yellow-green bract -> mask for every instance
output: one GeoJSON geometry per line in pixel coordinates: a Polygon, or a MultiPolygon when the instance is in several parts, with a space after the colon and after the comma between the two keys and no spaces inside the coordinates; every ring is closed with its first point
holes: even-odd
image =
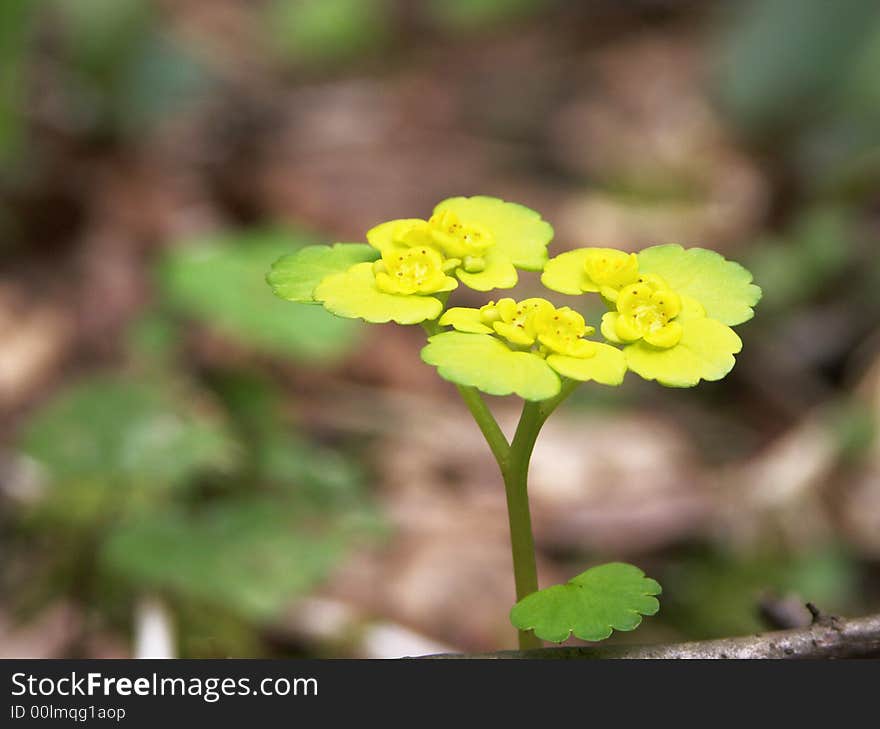
{"type": "Polygon", "coordinates": [[[552,227],[534,210],[493,197],[453,197],[438,204],[428,219],[406,218],[383,222],[366,232],[367,243],[340,243],[330,246],[310,246],[275,263],[267,278],[276,295],[291,301],[320,304],[335,315],[378,323],[418,324],[429,322],[432,335],[421,356],[445,378],[495,395],[516,394],[527,400],[543,400],[558,394],[565,378],[618,386],[627,370],[667,386],[690,387],[704,380],[721,380],[732,368],[743,344],[732,328],[750,319],[761,292],[746,269],[711,250],[670,245],[653,246],[636,253],[598,247],[576,249],[547,260],[547,246],[553,235],[552,227]],[[594,331],[577,311],[536,298],[518,301],[508,297],[479,308],[447,307],[449,296],[461,285],[480,291],[511,288],[518,283],[518,269],[542,271],[541,281],[547,288],[569,295],[597,293],[610,309],[602,318],[600,331],[607,344],[583,339],[594,331]]]}
{"type": "Polygon", "coordinates": [[[648,248],[637,254],[602,248],[584,248],[561,254],[547,262],[541,280],[548,288],[567,294],[598,292],[611,310],[602,319],[601,333],[610,342],[622,345],[627,368],[644,378],[669,386],[688,387],[701,381],[721,379],[731,370],[743,343],[731,327],[749,320],[762,293],[746,269],[715,252],[701,248],[686,249],[678,245],[662,245],[648,248]]]}
{"type": "Polygon", "coordinates": [[[450,198],[438,204],[427,220],[412,218],[387,221],[372,228],[366,234],[368,244],[341,244],[311,247],[277,262],[267,278],[276,294],[291,301],[321,303],[328,310],[342,317],[363,319],[372,323],[395,322],[401,324],[413,324],[436,319],[442,312],[447,295],[461,284],[479,291],[514,287],[518,281],[517,269],[540,271],[547,259],[547,245],[553,237],[553,229],[538,213],[523,206],[487,196],[450,198]]]}
{"type": "Polygon", "coordinates": [[[518,302],[508,297],[477,309],[455,307],[446,311],[439,321],[440,325],[450,325],[455,329],[432,336],[422,351],[422,360],[437,367],[441,376],[458,384],[472,386],[493,395],[516,394],[526,400],[542,400],[555,396],[561,389],[560,376],[581,381],[593,381],[608,385],[620,385],[626,370],[623,354],[613,346],[585,339],[595,328],[587,326],[581,315],[567,307],[557,308],[543,298],[532,298],[518,302]]]}

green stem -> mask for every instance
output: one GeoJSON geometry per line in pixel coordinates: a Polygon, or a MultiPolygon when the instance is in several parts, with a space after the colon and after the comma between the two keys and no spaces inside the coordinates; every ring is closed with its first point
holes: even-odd
{"type": "MultiPolygon", "coordinates": [[[[538,589],[537,568],[528,497],[528,471],[531,454],[543,421],[540,414],[540,407],[538,403],[526,401],[510,449],[510,459],[502,471],[506,494],[517,602],[538,589]]],[[[518,631],[520,650],[526,650],[542,646],[541,641],[530,631],[518,631]]]]}
{"type": "Polygon", "coordinates": [[[502,472],[506,469],[510,458],[510,447],[500,427],[477,389],[473,387],[457,385],[457,389],[484,436],[502,472]]]}
{"type": "MultiPolygon", "coordinates": [[[[578,385],[578,381],[565,381],[559,394],[553,398],[542,402],[525,401],[520,419],[510,449],[510,457],[506,468],[502,468],[507,499],[517,601],[538,590],[537,570],[528,496],[528,473],[531,458],[537,438],[544,423],[556,408],[578,385]]],[[[521,651],[536,647],[541,647],[542,643],[531,631],[519,631],[519,643],[521,651]]]]}
{"type": "MultiPolygon", "coordinates": [[[[553,398],[541,402],[525,401],[513,440],[510,444],[476,387],[458,385],[457,389],[485,438],[502,474],[506,493],[516,596],[517,602],[538,590],[537,569],[528,496],[528,473],[531,456],[542,426],[551,413],[581,383],[573,380],[564,380],[560,392],[553,398]]],[[[526,650],[542,647],[542,641],[531,631],[518,631],[519,649],[526,650]]],[[[441,330],[436,322],[424,322],[423,326],[430,336],[441,330]]]]}
{"type": "MultiPolygon", "coordinates": [[[[458,390],[484,436],[499,466],[504,481],[507,502],[516,595],[518,601],[538,590],[537,569],[528,496],[528,473],[531,456],[538,436],[545,421],[556,408],[578,385],[578,381],[565,381],[559,394],[553,398],[539,402],[526,401],[513,439],[510,445],[479,392],[474,387],[458,386],[458,390]]],[[[518,631],[520,649],[525,650],[541,647],[542,643],[531,631],[518,631]]]]}
{"type": "Polygon", "coordinates": [[[556,396],[547,400],[541,402],[540,406],[540,410],[542,418],[542,424],[563,401],[582,383],[577,380],[567,379],[563,379],[560,391],[556,396]]]}

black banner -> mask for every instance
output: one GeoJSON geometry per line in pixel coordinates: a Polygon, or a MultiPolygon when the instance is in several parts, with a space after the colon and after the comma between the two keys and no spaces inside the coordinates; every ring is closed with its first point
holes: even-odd
{"type": "Polygon", "coordinates": [[[444,719],[468,725],[489,714],[493,722],[531,719],[568,725],[594,724],[604,716],[625,727],[643,721],[699,719],[706,723],[734,719],[761,723],[776,710],[783,711],[788,723],[799,717],[815,721],[825,712],[837,721],[848,716],[877,717],[875,693],[880,683],[880,661],[803,662],[601,661],[413,660],[387,661],[319,660],[8,660],[0,661],[5,702],[0,719],[0,727],[51,726],[143,727],[204,725],[219,726],[289,727],[301,721],[370,720],[400,719],[415,722],[444,719]]]}

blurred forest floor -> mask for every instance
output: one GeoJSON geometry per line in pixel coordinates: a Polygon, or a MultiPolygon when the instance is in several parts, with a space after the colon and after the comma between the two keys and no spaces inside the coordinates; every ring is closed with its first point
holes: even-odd
{"type": "MultiPolygon", "coordinates": [[[[880,92],[880,14],[874,2],[852,0],[804,11],[796,0],[743,3],[735,14],[723,3],[646,0],[631,3],[506,0],[471,2],[132,0],[34,4],[13,0],[0,13],[0,62],[9,92],[0,99],[0,435],[0,654],[128,656],[144,610],[174,626],[180,656],[382,655],[510,647],[514,632],[506,620],[513,596],[503,488],[487,449],[452,387],[419,361],[420,328],[360,327],[274,300],[261,278],[276,257],[308,242],[357,241],[380,220],[427,215],[435,202],[453,195],[490,194],[537,208],[557,229],[552,251],[592,244],[634,249],[663,241],[711,247],[750,267],[765,294],[732,375],[692,390],[665,390],[631,376],[618,391],[582,387],[541,435],[532,466],[531,495],[542,585],[553,584],[605,559],[632,560],[664,584],[661,613],[621,642],[717,637],[810,620],[803,601],[852,615],[880,609],[880,310],[880,92]]],[[[516,422],[516,402],[492,399],[504,427],[516,422]]],[[[527,277],[517,293],[537,292],[537,277],[527,277]]]]}

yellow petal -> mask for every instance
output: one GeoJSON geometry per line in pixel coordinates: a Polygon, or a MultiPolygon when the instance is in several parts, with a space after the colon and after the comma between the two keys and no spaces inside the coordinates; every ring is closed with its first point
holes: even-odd
{"type": "Polygon", "coordinates": [[[643,283],[638,283],[627,286],[620,291],[617,301],[616,300],[617,310],[622,314],[634,314],[638,308],[650,305],[651,299],[654,292],[653,287],[643,283]]]}
{"type": "Polygon", "coordinates": [[[462,307],[453,307],[445,312],[439,320],[440,326],[451,326],[458,331],[472,333],[481,333],[492,334],[494,329],[481,322],[481,311],[478,309],[462,307]]]}
{"type": "Polygon", "coordinates": [[[584,261],[584,270],[591,281],[598,286],[618,290],[637,281],[638,276],[638,258],[635,253],[628,253],[614,248],[588,248],[584,261]]]}
{"type": "Polygon", "coordinates": [[[396,219],[379,224],[368,231],[366,235],[368,243],[373,247],[383,252],[390,248],[403,245],[407,246],[414,245],[421,245],[423,242],[405,243],[401,240],[408,236],[412,236],[417,230],[424,230],[427,239],[427,221],[419,219],[396,219]]]}
{"type": "Polygon", "coordinates": [[[673,321],[660,328],[647,331],[643,337],[646,342],[656,347],[667,348],[674,346],[681,340],[683,330],[682,325],[675,321],[673,321]]]}
{"type": "Polygon", "coordinates": [[[506,297],[499,300],[494,308],[502,321],[508,321],[508,322],[514,318],[516,314],[517,302],[512,298],[506,297]]]}
{"type": "Polygon", "coordinates": [[[620,316],[618,312],[612,311],[604,314],[601,321],[600,329],[601,333],[606,340],[618,344],[623,343],[616,333],[616,325],[618,317],[620,316]]]}
{"type": "Polygon", "coordinates": [[[640,339],[643,334],[642,327],[639,326],[637,320],[633,315],[620,313],[615,322],[615,331],[617,338],[623,341],[634,341],[640,339]]]}
{"type": "Polygon", "coordinates": [[[651,297],[651,302],[656,308],[660,312],[668,319],[673,319],[681,312],[681,300],[678,294],[669,289],[662,289],[654,292],[651,297]]]}
{"type": "Polygon", "coordinates": [[[586,292],[599,292],[599,286],[592,282],[587,275],[584,268],[585,260],[591,249],[583,248],[560,254],[547,262],[541,277],[542,284],[549,289],[565,294],[576,295],[586,292]]]}
{"type": "Polygon", "coordinates": [[[496,322],[493,326],[496,333],[497,333],[512,343],[523,346],[531,346],[535,341],[535,336],[528,330],[524,324],[515,324],[504,322],[496,322]]]}

